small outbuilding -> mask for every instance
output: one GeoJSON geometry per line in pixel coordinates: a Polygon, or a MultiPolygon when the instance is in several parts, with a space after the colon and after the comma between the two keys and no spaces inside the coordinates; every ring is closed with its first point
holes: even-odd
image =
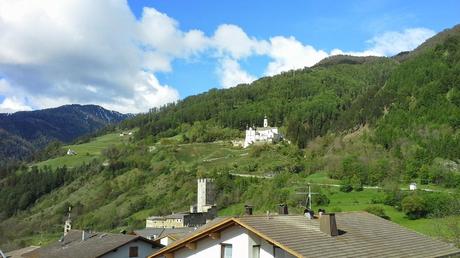
{"type": "Polygon", "coordinates": [[[77,155],[77,154],[74,150],[70,149],[68,149],[67,154],[68,155],[72,156],[73,155],[77,155]]]}

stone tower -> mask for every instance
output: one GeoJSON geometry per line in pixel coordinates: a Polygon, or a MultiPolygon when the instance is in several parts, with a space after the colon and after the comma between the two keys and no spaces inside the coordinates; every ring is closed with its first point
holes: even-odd
{"type": "Polygon", "coordinates": [[[68,216],[68,217],[65,222],[64,229],[64,237],[71,229],[71,224],[72,222],[70,213],[71,211],[71,207],[69,207],[68,216]]]}
{"type": "Polygon", "coordinates": [[[214,204],[215,206],[215,189],[213,181],[213,179],[207,178],[200,178],[202,179],[198,179],[197,196],[197,212],[207,212],[214,204]]]}
{"type": "Polygon", "coordinates": [[[263,124],[264,128],[268,127],[268,120],[266,115],[264,118],[264,120],[263,124]]]}

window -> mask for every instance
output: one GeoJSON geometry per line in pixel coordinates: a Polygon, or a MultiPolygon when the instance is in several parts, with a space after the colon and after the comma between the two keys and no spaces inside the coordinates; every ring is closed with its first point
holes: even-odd
{"type": "Polygon", "coordinates": [[[285,251],[282,249],[278,247],[274,246],[273,253],[274,253],[274,257],[277,258],[285,258],[285,251]]]}
{"type": "Polygon", "coordinates": [[[260,245],[254,245],[252,249],[252,258],[260,258],[260,245]]]}
{"type": "Polygon", "coordinates": [[[138,257],[138,247],[136,246],[133,246],[129,247],[129,257],[138,257]]]}
{"type": "Polygon", "coordinates": [[[232,245],[230,244],[221,244],[221,258],[232,258],[232,245]]]}

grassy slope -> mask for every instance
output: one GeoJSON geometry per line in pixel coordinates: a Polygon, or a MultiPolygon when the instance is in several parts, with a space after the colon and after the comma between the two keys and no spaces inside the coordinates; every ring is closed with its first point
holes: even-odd
{"type": "MultiPolygon", "coordinates": [[[[182,175],[180,171],[176,172],[178,181],[174,183],[168,182],[172,179],[166,174],[148,175],[137,169],[132,169],[112,179],[108,180],[101,175],[94,175],[89,180],[81,178],[43,197],[29,210],[1,223],[3,227],[11,227],[11,230],[23,230],[27,227],[27,236],[18,240],[28,244],[36,244],[45,243],[57,238],[61,229],[63,218],[62,212],[69,203],[75,204],[79,202],[85,206],[87,210],[77,220],[75,227],[86,225],[86,221],[91,221],[91,228],[96,230],[115,231],[120,230],[114,225],[127,224],[141,226],[146,217],[159,212],[156,207],[147,207],[133,211],[130,206],[143,198],[149,198],[160,201],[165,198],[158,193],[171,192],[171,184],[177,186],[177,192],[167,194],[174,194],[173,198],[181,198],[183,204],[168,203],[169,210],[165,212],[187,210],[186,204],[194,203],[195,193],[180,189],[193,189],[195,182],[191,179],[195,177],[189,173],[182,175]],[[113,225],[111,220],[124,221],[113,225]],[[42,233],[43,229],[54,231],[47,233],[42,233]],[[96,206],[92,203],[101,203],[101,199],[103,204],[96,206]],[[135,181],[143,178],[141,183],[135,181]]],[[[250,167],[255,164],[260,164],[254,169],[246,173],[260,175],[270,168],[289,163],[289,157],[279,152],[274,148],[254,156],[251,149],[244,149],[233,147],[229,143],[217,142],[174,145],[174,156],[185,167],[199,166],[207,170],[214,168],[237,166],[241,168],[250,167]]],[[[372,205],[372,199],[381,196],[382,192],[375,189],[366,189],[361,192],[342,193],[335,187],[321,186],[321,190],[329,196],[331,202],[326,209],[330,211],[348,211],[363,210],[372,205]]],[[[126,140],[121,141],[117,133],[99,137],[88,143],[70,146],[79,153],[89,152],[91,156],[66,156],[43,162],[37,165],[63,166],[61,165],[73,166],[100,156],[100,151],[112,144],[119,144],[126,140]]],[[[389,206],[382,205],[392,221],[421,233],[435,237],[439,235],[439,227],[435,227],[443,223],[443,219],[428,219],[408,220],[403,213],[389,206]]],[[[337,180],[330,179],[323,171],[303,178],[299,185],[304,185],[308,182],[326,184],[338,184],[337,180]]],[[[224,207],[219,211],[219,215],[234,215],[243,213],[243,202],[224,207]]],[[[154,158],[163,145],[159,144],[149,155],[154,158]]],[[[301,212],[301,207],[292,207],[290,212],[301,212]]],[[[266,212],[256,208],[257,214],[266,212]]]]}
{"type": "Polygon", "coordinates": [[[124,143],[128,141],[129,137],[127,136],[120,137],[118,133],[112,133],[98,137],[87,143],[74,145],[69,145],[62,147],[66,150],[70,149],[76,151],[77,155],[72,156],[67,155],[51,159],[34,164],[32,164],[39,167],[48,166],[54,168],[62,166],[73,167],[78,166],[84,163],[87,163],[95,158],[99,157],[101,155],[101,151],[111,145],[118,145],[124,143]]]}

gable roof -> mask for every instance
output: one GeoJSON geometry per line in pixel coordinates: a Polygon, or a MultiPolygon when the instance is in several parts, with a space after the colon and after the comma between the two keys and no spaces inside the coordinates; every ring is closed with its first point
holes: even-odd
{"type": "Polygon", "coordinates": [[[144,237],[148,239],[153,236],[157,236],[155,238],[157,239],[165,236],[173,234],[174,235],[179,235],[183,236],[189,233],[194,231],[196,228],[192,227],[179,227],[177,228],[146,228],[134,231],[135,234],[144,237]]]}
{"type": "MultiPolygon", "coordinates": [[[[29,246],[27,247],[26,247],[19,249],[7,252],[5,255],[7,258],[18,258],[22,257],[23,254],[30,252],[40,247],[38,246],[29,246]]],[[[1,254],[0,256],[1,258],[1,254]]]]}
{"type": "Polygon", "coordinates": [[[159,220],[176,219],[183,219],[191,213],[187,212],[181,212],[179,213],[175,213],[163,216],[151,216],[146,219],[150,220],[159,220]]]}
{"type": "Polygon", "coordinates": [[[59,241],[47,246],[42,247],[23,255],[24,257],[31,258],[41,257],[52,258],[72,258],[76,257],[83,258],[91,258],[100,257],[125,245],[131,242],[138,241],[142,241],[153,246],[152,248],[157,247],[159,248],[164,246],[139,236],[121,234],[103,233],[84,233],[88,234],[88,238],[83,241],[81,240],[82,232],[81,230],[70,230],[61,242],[59,241]]]}
{"type": "Polygon", "coordinates": [[[214,232],[218,232],[237,224],[245,228],[270,243],[281,248],[297,257],[402,257],[437,257],[449,255],[460,255],[460,250],[446,243],[435,240],[407,229],[395,223],[365,212],[347,212],[336,214],[337,226],[340,232],[339,236],[331,237],[320,231],[318,219],[310,220],[300,215],[277,215],[269,217],[265,216],[250,216],[222,218],[203,227],[155,253],[151,257],[158,257],[164,254],[172,252],[184,247],[188,242],[196,242],[214,232]]]}

